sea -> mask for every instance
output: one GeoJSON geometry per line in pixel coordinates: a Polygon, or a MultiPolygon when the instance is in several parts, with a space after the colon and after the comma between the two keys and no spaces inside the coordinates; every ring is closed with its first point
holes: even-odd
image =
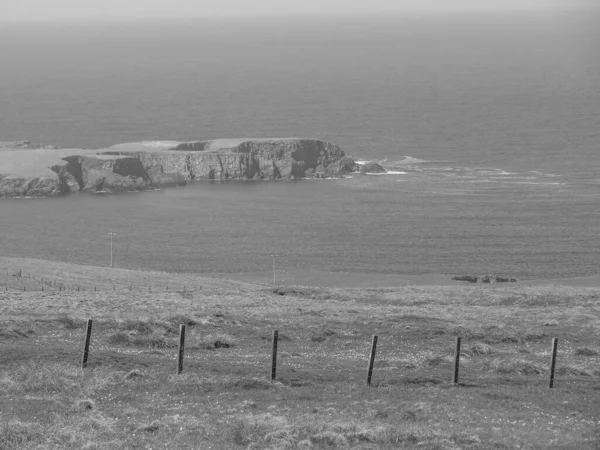
{"type": "Polygon", "coordinates": [[[334,17],[207,19],[99,23],[3,23],[0,27],[0,140],[30,140],[35,143],[91,149],[140,140],[191,140],[238,137],[311,137],[333,142],[358,161],[377,161],[389,171],[383,175],[360,175],[328,180],[195,182],[185,187],[116,195],[73,194],[59,199],[0,199],[0,255],[99,265],[109,265],[111,230],[114,235],[114,259],[116,267],[199,273],[270,281],[274,269],[277,280],[293,282],[299,274],[352,279],[385,276],[389,285],[407,275],[505,275],[532,280],[600,274],[600,11],[575,9],[503,13],[408,14],[334,17]]]}

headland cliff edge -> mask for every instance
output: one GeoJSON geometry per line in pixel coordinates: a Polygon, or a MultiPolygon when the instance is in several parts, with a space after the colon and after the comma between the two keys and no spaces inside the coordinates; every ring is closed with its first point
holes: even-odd
{"type": "Polygon", "coordinates": [[[149,141],[121,144],[101,149],[76,149],[34,145],[28,141],[0,142],[0,197],[50,197],[64,195],[72,192],[109,193],[145,190],[166,186],[182,186],[193,180],[265,180],[342,177],[350,173],[359,171],[365,173],[386,171],[376,163],[362,165],[358,164],[335,144],[315,139],[291,138],[270,138],[266,139],[224,139],[182,142],[176,141],[149,141]]]}

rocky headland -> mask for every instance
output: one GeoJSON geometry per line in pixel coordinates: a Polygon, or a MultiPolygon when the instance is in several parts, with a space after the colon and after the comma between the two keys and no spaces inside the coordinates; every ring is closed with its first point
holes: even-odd
{"type": "MultiPolygon", "coordinates": [[[[275,139],[222,139],[206,141],[179,142],[175,141],[153,141],[121,144],[103,149],[65,149],[48,146],[43,147],[34,145],[27,141],[15,142],[0,142],[0,197],[40,197],[57,196],[78,191],[97,193],[143,190],[172,185],[183,185],[193,180],[263,180],[341,177],[352,172],[367,172],[336,145],[328,142],[312,139],[287,138],[275,139]]],[[[379,167],[372,170],[380,171],[385,169],[379,167]]]]}

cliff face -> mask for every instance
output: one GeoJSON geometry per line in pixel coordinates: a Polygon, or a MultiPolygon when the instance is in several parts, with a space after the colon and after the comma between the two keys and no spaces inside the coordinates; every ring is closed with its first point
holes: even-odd
{"type": "Polygon", "coordinates": [[[289,138],[255,140],[233,139],[187,142],[147,142],[124,144],[99,150],[55,149],[30,146],[0,145],[0,184],[0,196],[53,196],[75,191],[100,192],[113,192],[148,189],[152,187],[170,185],[184,185],[190,180],[256,180],[295,179],[305,177],[329,177],[342,176],[357,169],[357,164],[336,145],[318,140],[289,138]]]}

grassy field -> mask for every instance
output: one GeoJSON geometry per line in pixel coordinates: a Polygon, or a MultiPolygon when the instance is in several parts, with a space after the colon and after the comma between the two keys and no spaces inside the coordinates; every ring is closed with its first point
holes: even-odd
{"type": "Polygon", "coordinates": [[[413,286],[370,289],[340,289],[270,286],[185,275],[102,268],[43,261],[0,259],[0,267],[21,267],[27,277],[0,274],[0,449],[37,448],[358,449],[420,448],[424,449],[600,449],[600,288],[586,287],[506,285],[413,286]],[[86,318],[95,319],[88,369],[79,368],[86,318]],[[183,375],[175,375],[179,324],[187,324],[186,347],[183,375]],[[279,330],[278,380],[269,383],[272,330],[279,330]],[[455,336],[462,336],[460,384],[450,384],[455,336]],[[555,389],[547,389],[551,339],[559,338],[555,389]],[[375,333],[379,338],[372,387],[365,384],[371,338],[375,333]]]}

